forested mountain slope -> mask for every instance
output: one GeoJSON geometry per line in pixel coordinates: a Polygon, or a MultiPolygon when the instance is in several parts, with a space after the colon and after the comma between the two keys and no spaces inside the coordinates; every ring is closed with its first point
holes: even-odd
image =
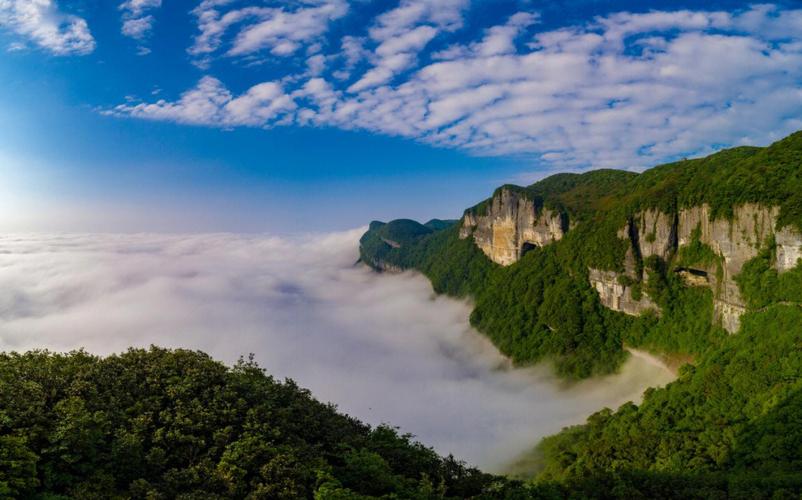
{"type": "Polygon", "coordinates": [[[560,373],[569,377],[584,377],[615,370],[623,358],[623,344],[694,357],[738,329],[741,316],[771,301],[754,299],[759,292],[754,280],[771,279],[755,269],[756,262],[767,260],[785,286],[776,300],[802,302],[800,291],[794,287],[798,259],[802,256],[802,133],[797,133],[766,148],[734,148],[703,158],[659,166],[640,174],[611,170],[555,175],[528,187],[501,186],[492,197],[467,210],[460,221],[448,227],[431,228],[409,220],[373,223],[361,241],[361,259],[374,267],[393,270],[416,269],[428,276],[437,292],[471,297],[476,304],[471,323],[493,340],[502,351],[521,364],[547,358],[554,360],[560,373]]]}
{"type": "Polygon", "coordinates": [[[503,186],[489,199],[467,210],[460,221],[447,229],[416,232],[412,221],[405,221],[403,234],[396,234],[396,224],[373,223],[360,242],[363,262],[386,269],[417,269],[430,278],[436,292],[471,298],[476,303],[470,322],[518,364],[552,360],[559,375],[578,379],[616,370],[626,356],[625,346],[644,348],[662,355],[693,360],[667,388],[649,391],[643,403],[593,415],[586,425],[570,429],[543,442],[543,477],[564,480],[613,471],[744,477],[757,470],[767,478],[797,477],[802,459],[802,267],[802,133],[797,133],[766,148],[740,147],[702,158],[663,165],[638,174],[609,170],[553,176],[528,187],[503,186]],[[398,241],[391,248],[383,240],[398,241]]]}
{"type": "Polygon", "coordinates": [[[98,359],[83,352],[56,354],[40,352],[0,354],[0,498],[196,498],[370,498],[396,494],[396,498],[463,498],[476,496],[489,489],[497,479],[445,458],[387,427],[371,428],[313,399],[309,393],[289,381],[281,383],[268,376],[252,362],[242,362],[230,369],[200,352],[151,348],[98,359]]]}
{"type": "MultiPolygon", "coordinates": [[[[304,499],[475,499],[650,498],[780,498],[800,490],[802,481],[793,474],[727,476],[715,473],[697,474],[623,470],[595,471],[529,483],[486,474],[439,455],[386,426],[371,428],[313,399],[310,394],[289,381],[281,383],[268,376],[252,362],[241,362],[231,369],[198,352],[153,348],[100,358],[81,352],[54,354],[42,352],[0,354],[0,498],[39,499],[304,499]]],[[[749,434],[765,456],[774,444],[791,444],[788,437],[764,432],[750,427],[749,434]]],[[[796,407],[791,399],[766,421],[769,429],[785,423],[796,407]]],[[[782,471],[792,471],[797,462],[783,462],[782,471]]],[[[747,457],[735,457],[748,466],[747,457]]]]}

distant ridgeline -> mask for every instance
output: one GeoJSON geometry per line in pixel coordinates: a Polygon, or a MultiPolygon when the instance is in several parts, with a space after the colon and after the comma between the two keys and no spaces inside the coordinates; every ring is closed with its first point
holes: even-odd
{"type": "Polygon", "coordinates": [[[406,220],[372,224],[361,240],[361,260],[375,268],[387,270],[417,269],[430,279],[436,292],[473,299],[472,324],[519,365],[549,359],[564,378],[583,378],[615,371],[627,356],[625,346],[639,347],[671,358],[695,360],[681,369],[678,380],[664,389],[648,391],[642,406],[626,405],[614,413],[606,411],[593,416],[586,425],[571,429],[543,442],[545,477],[562,478],[609,470],[631,470],[670,473],[704,473],[758,470],[768,474],[792,475],[802,471],[802,253],[802,131],[766,148],[738,147],[706,157],[658,166],[641,174],[612,170],[555,175],[527,187],[504,185],[488,199],[465,211],[461,221],[440,229],[406,220]]]}

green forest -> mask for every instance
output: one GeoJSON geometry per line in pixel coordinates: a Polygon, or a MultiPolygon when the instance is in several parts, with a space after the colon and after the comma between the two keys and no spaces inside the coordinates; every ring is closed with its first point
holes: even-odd
{"type": "MultiPolygon", "coordinates": [[[[523,193],[538,206],[557,210],[572,222],[572,228],[561,241],[529,252],[516,264],[505,268],[492,263],[469,238],[459,239],[459,223],[431,225],[403,219],[387,223],[373,222],[360,242],[361,259],[370,265],[387,264],[400,269],[415,269],[428,276],[436,292],[470,299],[476,304],[470,322],[516,363],[527,364],[547,359],[555,363],[557,372],[566,378],[583,378],[615,371],[625,359],[624,344],[690,357],[699,356],[726,337],[726,332],[709,320],[713,315],[712,291],[686,286],[675,271],[679,267],[692,264],[714,265],[718,257],[707,246],[697,241],[683,248],[667,262],[654,258],[638,261],[643,280],[632,284],[635,294],[648,287],[649,296],[660,306],[661,314],[633,318],[605,309],[587,280],[588,267],[622,271],[628,243],[616,234],[637,211],[655,207],[670,213],[704,203],[711,207],[711,217],[731,217],[733,207],[746,202],[780,207],[778,226],[802,227],[802,131],[766,148],[740,147],[706,157],[659,166],[640,174],[611,170],[592,171],[584,174],[557,174],[528,187],[503,186],[523,193]]],[[[773,277],[760,271],[770,269],[774,242],[765,241],[762,256],[749,263],[738,280],[748,304],[756,309],[774,302],[791,301],[800,296],[797,271],[773,277]]],[[[486,200],[468,210],[481,214],[490,200],[486,200]]]]}
{"type": "MultiPolygon", "coordinates": [[[[722,270],[718,255],[693,234],[693,241],[665,260],[654,256],[636,261],[641,279],[628,283],[635,294],[648,293],[661,312],[630,316],[605,308],[588,280],[588,267],[621,272],[628,243],[616,234],[636,212],[653,207],[672,215],[683,208],[707,204],[712,218],[730,218],[738,204],[753,203],[779,208],[778,227],[802,228],[802,133],[797,133],[766,148],[739,147],[704,158],[659,166],[640,174],[605,170],[579,174],[559,174],[527,187],[507,186],[541,206],[556,210],[573,223],[571,229],[562,240],[530,251],[506,268],[491,262],[470,238],[459,239],[459,223],[438,231],[407,220],[373,224],[361,241],[362,260],[372,266],[381,261],[402,269],[417,269],[429,278],[436,292],[470,299],[474,305],[471,323],[519,366],[548,360],[565,379],[579,379],[617,371],[627,356],[625,346],[639,347],[664,356],[693,361],[681,368],[677,380],[665,388],[648,390],[641,405],[628,404],[616,410],[605,409],[589,418],[586,424],[570,428],[543,441],[535,452],[539,460],[538,485],[550,481],[566,484],[614,476],[652,485],[663,480],[685,484],[691,489],[677,497],[693,497],[707,485],[713,489],[702,497],[760,496],[748,486],[764,482],[763,492],[773,491],[777,498],[799,498],[802,470],[802,265],[780,274],[775,268],[776,246],[772,238],[762,243],[759,255],[748,262],[735,278],[748,307],[739,331],[731,336],[713,320],[713,292],[710,288],[689,286],[676,271],[683,266],[693,265],[722,270]],[[731,485],[728,494],[721,493],[723,483],[731,485]],[[387,240],[399,242],[395,248],[383,243],[387,240]]],[[[482,215],[489,199],[468,210],[482,215]]],[[[673,496],[654,492],[643,497],[673,496]]]]}
{"type": "Polygon", "coordinates": [[[0,354],[0,498],[69,498],[173,498],[196,499],[223,498],[467,498],[505,486],[491,476],[469,468],[451,458],[444,458],[386,426],[371,428],[319,402],[291,381],[275,381],[249,359],[229,368],[200,352],[152,348],[101,358],[80,351],[67,354],[39,352],[0,354]]]}
{"type": "MultiPolygon", "coordinates": [[[[291,381],[276,381],[249,359],[228,367],[199,352],[151,347],[102,358],[80,351],[64,354],[37,352],[0,354],[0,498],[65,499],[332,499],[440,499],[689,498],[788,498],[802,486],[799,471],[799,392],[786,391],[758,396],[744,395],[737,403],[750,402],[743,408],[709,406],[720,409],[706,421],[684,424],[695,427],[756,414],[773,398],[780,398],[775,411],[739,428],[747,440],[730,455],[721,455],[705,436],[690,441],[666,419],[669,412],[652,409],[642,426],[666,431],[659,448],[653,448],[658,439],[644,430],[640,441],[626,435],[637,409],[624,407],[617,418],[605,411],[591,418],[590,423],[548,440],[543,446],[554,458],[541,479],[525,482],[487,474],[436,452],[387,426],[370,427],[318,401],[291,381]],[[680,467],[684,448],[698,449],[698,467],[680,467]],[[716,460],[751,470],[749,474],[721,474],[716,460]],[[652,466],[655,453],[674,467],[652,466]],[[612,459],[614,451],[628,453],[612,459]],[[796,429],[796,436],[782,429],[796,429]]],[[[683,374],[682,383],[689,386],[663,397],[656,391],[646,400],[653,408],[668,400],[674,405],[691,404],[696,385],[713,383],[700,370],[683,374]]],[[[789,347],[788,335],[763,347],[756,356],[789,347]]],[[[751,381],[744,375],[736,379],[739,388],[750,391],[771,381],[751,381]]],[[[777,380],[789,376],[787,367],[774,373],[777,380]]],[[[736,373],[744,367],[736,362],[729,371],[736,373]]],[[[794,314],[784,320],[799,321],[794,314]]]]}

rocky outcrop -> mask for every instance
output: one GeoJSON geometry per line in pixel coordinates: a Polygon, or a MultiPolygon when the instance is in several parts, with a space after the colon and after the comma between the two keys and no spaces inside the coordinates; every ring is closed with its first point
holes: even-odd
{"type": "Polygon", "coordinates": [[[735,279],[745,263],[757,256],[770,238],[774,237],[777,247],[776,268],[781,272],[795,267],[802,254],[802,235],[788,226],[777,231],[776,226],[779,211],[777,207],[764,207],[754,204],[744,204],[734,208],[732,218],[711,218],[710,208],[706,205],[684,209],[675,215],[667,214],[654,210],[641,212],[631,219],[628,225],[619,232],[619,237],[630,237],[634,253],[638,253],[645,259],[655,255],[669,262],[678,250],[693,243],[695,239],[707,246],[720,258],[720,265],[690,267],[677,269],[690,286],[708,286],[713,289],[716,319],[730,332],[737,331],[740,325],[740,317],[747,309],[735,279]]]}
{"type": "Polygon", "coordinates": [[[471,209],[465,213],[460,231],[460,238],[473,237],[476,244],[493,262],[506,266],[517,262],[526,251],[534,247],[542,247],[562,238],[567,230],[567,219],[564,215],[548,209],[538,208],[533,200],[529,199],[521,192],[507,188],[501,188],[487,204],[483,214],[471,209]]]}
{"type": "Polygon", "coordinates": [[[690,245],[696,231],[700,242],[708,246],[721,257],[722,265],[720,281],[716,283],[714,302],[716,317],[725,329],[731,332],[737,331],[740,325],[740,317],[747,309],[735,279],[740,272],[744,264],[756,256],[774,233],[779,209],[762,207],[754,204],[746,204],[734,208],[732,219],[712,219],[707,205],[682,210],[679,214],[678,229],[679,246],[690,245]]]}
{"type": "Polygon", "coordinates": [[[711,287],[711,280],[710,273],[689,268],[678,268],[676,271],[678,275],[682,278],[684,282],[687,286],[700,287],[711,287]]]}
{"type": "Polygon", "coordinates": [[[632,226],[630,230],[637,233],[636,238],[640,254],[644,259],[653,256],[657,256],[667,261],[672,253],[677,247],[677,230],[676,217],[653,209],[649,209],[636,215],[631,222],[632,226]]]}
{"type": "Polygon", "coordinates": [[[367,262],[374,270],[390,274],[398,274],[404,272],[404,269],[400,267],[382,260],[372,260],[367,262]]]}
{"type": "Polygon", "coordinates": [[[393,240],[392,240],[382,237],[381,240],[386,244],[392,248],[396,249],[401,248],[401,244],[393,240]]]}
{"type": "MultiPolygon", "coordinates": [[[[776,229],[779,207],[766,207],[755,204],[744,204],[733,208],[732,218],[711,218],[710,206],[704,205],[683,209],[676,213],[666,213],[656,209],[648,209],[635,214],[617,235],[632,242],[623,263],[624,273],[589,269],[589,279],[606,307],[636,316],[648,310],[658,310],[657,305],[644,293],[633,299],[633,284],[643,285],[644,277],[640,263],[653,256],[675,265],[674,269],[689,286],[710,287],[714,293],[715,320],[731,333],[739,330],[741,316],[747,308],[735,279],[745,264],[756,256],[772,236],[776,243],[776,269],[781,272],[795,267],[802,256],[802,234],[790,227],[776,229]],[[689,266],[674,259],[683,247],[693,244],[695,240],[707,246],[718,258],[718,262],[689,266]]],[[[503,187],[481,208],[466,211],[460,229],[460,239],[472,238],[477,246],[494,262],[506,266],[517,262],[528,249],[544,246],[563,238],[569,227],[567,216],[539,206],[519,189],[503,187]]]]}
{"type": "Polygon", "coordinates": [[[780,271],[788,270],[794,268],[802,257],[802,247],[799,243],[800,235],[796,232],[787,227],[780,230],[775,233],[776,252],[776,261],[775,266],[780,271]]]}
{"type": "Polygon", "coordinates": [[[602,304],[606,307],[610,309],[628,314],[637,316],[648,310],[659,312],[659,308],[645,293],[641,292],[641,296],[637,300],[633,298],[633,286],[622,283],[624,281],[619,273],[612,271],[604,271],[590,268],[589,271],[589,279],[591,284],[598,293],[602,304]]]}

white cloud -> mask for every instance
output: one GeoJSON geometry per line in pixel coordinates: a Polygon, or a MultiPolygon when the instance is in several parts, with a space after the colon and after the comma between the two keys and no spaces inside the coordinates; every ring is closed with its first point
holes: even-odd
{"type": "Polygon", "coordinates": [[[238,31],[230,42],[225,54],[229,56],[246,56],[266,51],[277,57],[287,57],[296,53],[305,45],[315,43],[328,29],[330,22],[343,17],[348,11],[348,4],[346,0],[305,0],[295,3],[295,9],[289,6],[277,7],[260,7],[248,6],[235,8],[233,0],[204,0],[193,12],[198,20],[199,32],[188,52],[197,58],[201,66],[208,64],[209,58],[223,46],[225,34],[235,27],[238,31]]]}
{"type": "Polygon", "coordinates": [[[144,43],[151,33],[155,22],[155,17],[149,13],[162,6],[162,0],[126,0],[118,7],[122,12],[122,34],[135,40],[139,43],[137,51],[138,55],[147,55],[152,51],[144,43]]]}
{"type": "Polygon", "coordinates": [[[315,54],[307,58],[307,66],[308,70],[307,72],[309,76],[318,76],[323,73],[325,69],[327,60],[326,56],[319,54],[315,54]]]}
{"type": "Polygon", "coordinates": [[[154,20],[153,16],[148,15],[143,17],[128,19],[124,20],[122,29],[122,33],[127,36],[138,40],[142,39],[150,33],[154,20]]]}
{"type": "Polygon", "coordinates": [[[379,16],[369,31],[371,39],[378,43],[371,58],[374,65],[360,79],[349,87],[348,91],[352,93],[363,91],[389,82],[398,74],[416,64],[418,53],[442,31],[454,31],[462,27],[462,14],[469,4],[469,0],[402,0],[398,7],[379,16]]]}
{"type": "Polygon", "coordinates": [[[149,10],[159,8],[161,7],[162,1],[160,0],[127,0],[121,4],[119,8],[128,12],[133,16],[140,16],[149,10]]]}
{"type": "Polygon", "coordinates": [[[375,87],[388,82],[399,72],[411,66],[415,61],[415,56],[410,53],[398,53],[382,57],[377,61],[375,66],[366,72],[359,80],[349,87],[349,92],[358,92],[375,87]]]}
{"type": "Polygon", "coordinates": [[[420,26],[398,36],[385,40],[376,48],[375,53],[382,57],[387,57],[402,53],[412,52],[416,53],[425,47],[438,32],[432,26],[420,26]]]}
{"type": "Polygon", "coordinates": [[[413,29],[407,32],[384,41],[374,50],[375,58],[374,67],[367,71],[359,80],[349,87],[349,92],[357,92],[389,82],[396,74],[413,65],[416,60],[416,54],[426,46],[437,34],[438,30],[430,26],[423,25],[413,29]]]}
{"type": "Polygon", "coordinates": [[[187,124],[221,126],[267,126],[297,108],[292,98],[284,93],[281,85],[276,82],[266,82],[254,86],[241,96],[235,97],[227,90],[219,80],[208,76],[201,79],[197,86],[183,94],[177,102],[161,100],[151,104],[141,103],[122,104],[104,113],[111,115],[123,115],[152,120],[171,121],[187,124]]]}
{"type": "Polygon", "coordinates": [[[546,368],[511,370],[505,360],[468,325],[469,304],[433,295],[429,283],[421,275],[379,275],[355,264],[360,231],[286,238],[228,235],[161,236],[135,235],[0,235],[0,350],[46,349],[65,351],[83,347],[93,353],[106,354],[152,344],[203,350],[229,363],[251,352],[265,369],[277,377],[292,377],[323,400],[337,403],[343,411],[374,424],[389,422],[417,435],[426,444],[489,469],[497,469],[529,450],[540,437],[560,430],[562,426],[580,422],[593,411],[639,397],[645,386],[662,384],[671,379],[670,374],[639,359],[630,360],[621,374],[562,389],[546,368]]]}
{"type": "Polygon", "coordinates": [[[226,104],[224,110],[231,124],[261,125],[272,121],[286,113],[295,109],[295,104],[291,97],[285,94],[280,84],[273,82],[267,82],[251,87],[245,94],[230,101],[226,104]]]}
{"type": "MultiPolygon", "coordinates": [[[[59,10],[58,5],[52,0],[0,0],[0,28],[5,28],[29,40],[36,45],[56,55],[84,55],[92,52],[95,47],[95,41],[85,20],[77,16],[65,14],[59,10]]],[[[13,50],[19,50],[22,46],[17,42],[12,44],[13,50]]]]}
{"type": "Polygon", "coordinates": [[[345,59],[345,65],[348,69],[352,68],[365,57],[366,51],[364,48],[364,39],[351,36],[344,36],[341,42],[342,50],[342,54],[345,59]]]}
{"type": "Polygon", "coordinates": [[[519,12],[510,17],[506,24],[488,29],[482,41],[467,46],[455,45],[432,55],[434,60],[448,60],[459,59],[474,56],[490,56],[516,53],[515,41],[526,29],[539,21],[539,15],[523,12],[519,12]]]}
{"type": "Polygon", "coordinates": [[[397,8],[380,15],[370,30],[371,39],[384,41],[396,36],[400,36],[412,29],[422,24],[428,24],[446,31],[455,31],[463,26],[463,12],[469,5],[469,0],[402,0],[397,8]]]}
{"type": "MultiPolygon", "coordinates": [[[[311,64],[306,78],[286,78],[287,91],[298,107],[282,123],[359,129],[405,137],[438,146],[457,148],[479,155],[519,155],[540,159],[554,167],[575,169],[593,167],[640,168],[673,158],[708,153],[710,145],[766,144],[802,127],[802,12],[765,4],[734,12],[683,11],[611,14],[586,24],[535,33],[527,40],[526,35],[538,21],[537,14],[518,13],[503,24],[487,28],[478,40],[454,44],[432,56],[433,62],[420,65],[420,54],[434,38],[460,28],[465,1],[438,2],[403,0],[397,8],[378,16],[368,29],[369,37],[344,37],[341,57],[327,56],[333,78],[328,78],[320,62],[311,64]],[[363,71],[351,82],[351,74],[363,71]]],[[[225,112],[212,111],[204,124],[232,126],[225,112]]],[[[136,114],[140,107],[122,107],[118,114],[136,114]]],[[[173,105],[162,100],[162,109],[173,105]]]]}

